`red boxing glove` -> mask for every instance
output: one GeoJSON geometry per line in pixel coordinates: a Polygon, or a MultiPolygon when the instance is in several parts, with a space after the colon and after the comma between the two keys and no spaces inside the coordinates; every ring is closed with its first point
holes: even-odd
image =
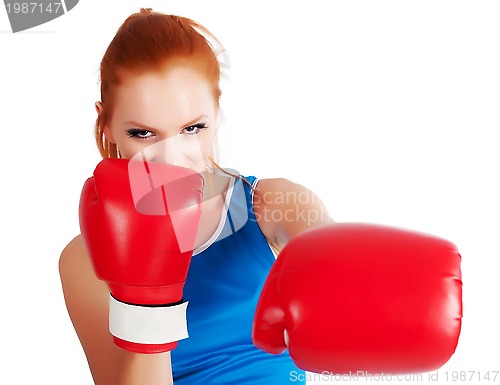
{"type": "Polygon", "coordinates": [[[288,347],[290,355],[298,367],[311,372],[343,374],[398,374],[430,371],[440,367],[447,362],[455,350],[460,332],[462,312],[462,287],[460,265],[461,258],[455,246],[446,240],[420,233],[378,225],[347,223],[339,223],[312,229],[291,240],[282,251],[272,268],[263,288],[256,310],[253,327],[253,342],[259,348],[270,353],[281,353],[288,347]]]}
{"type": "Polygon", "coordinates": [[[171,350],[177,346],[177,341],[187,337],[186,312],[187,302],[182,302],[183,288],[190,263],[201,211],[200,205],[203,192],[203,179],[200,174],[186,168],[160,163],[149,163],[119,159],[105,159],[98,164],[93,177],[88,179],[84,185],[80,201],[80,227],[97,277],[107,282],[110,289],[109,328],[116,344],[124,349],[141,353],[157,353],[171,350]]]}

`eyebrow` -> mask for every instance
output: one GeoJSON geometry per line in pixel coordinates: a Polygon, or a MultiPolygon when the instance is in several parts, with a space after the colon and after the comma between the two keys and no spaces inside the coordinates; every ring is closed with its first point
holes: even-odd
{"type": "MultiPolygon", "coordinates": [[[[156,131],[156,129],[140,123],[133,121],[128,121],[123,124],[124,125],[130,125],[143,128],[149,131],[156,131]]],[[[195,123],[204,118],[208,118],[208,116],[203,114],[198,117],[184,124],[180,127],[178,128],[184,128],[189,126],[195,123]]]]}

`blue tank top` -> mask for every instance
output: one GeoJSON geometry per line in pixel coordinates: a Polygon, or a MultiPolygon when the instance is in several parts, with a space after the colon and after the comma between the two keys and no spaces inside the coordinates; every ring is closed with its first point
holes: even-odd
{"type": "MultiPolygon", "coordinates": [[[[217,230],[210,240],[194,252],[184,290],[184,299],[188,301],[187,318],[189,338],[179,341],[178,347],[171,352],[174,385],[194,384],[241,385],[257,384],[262,385],[305,384],[305,372],[295,366],[287,351],[279,355],[269,354],[255,347],[252,342],[252,324],[254,314],[261,290],[270,269],[276,258],[258,224],[253,211],[253,194],[248,185],[239,179],[232,179],[226,198],[226,205],[217,230]]],[[[246,178],[254,187],[259,180],[252,176],[246,178]]]]}

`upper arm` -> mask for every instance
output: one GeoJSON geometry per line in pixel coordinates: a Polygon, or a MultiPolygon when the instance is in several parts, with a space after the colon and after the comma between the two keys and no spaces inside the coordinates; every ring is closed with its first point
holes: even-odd
{"type": "Polygon", "coordinates": [[[68,312],[76,332],[84,349],[94,380],[96,384],[109,384],[114,383],[114,379],[122,352],[114,344],[108,328],[109,289],[105,283],[97,279],[94,272],[82,237],[78,236],[66,246],[61,255],[59,262],[59,269],[64,297],[68,312]]]}
{"type": "Polygon", "coordinates": [[[288,241],[304,231],[313,227],[327,224],[333,222],[326,207],[319,197],[309,189],[299,184],[295,183],[283,178],[267,179],[260,180],[254,192],[254,210],[256,218],[263,232],[271,243],[275,244],[278,248],[282,248],[288,241]]]}

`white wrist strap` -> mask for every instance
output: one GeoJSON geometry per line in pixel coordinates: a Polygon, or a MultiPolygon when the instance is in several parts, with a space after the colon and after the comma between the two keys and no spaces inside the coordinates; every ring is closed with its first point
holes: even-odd
{"type": "Polygon", "coordinates": [[[184,302],[177,305],[167,306],[158,306],[152,307],[128,304],[118,301],[110,295],[109,310],[109,330],[111,334],[123,340],[136,343],[151,344],[163,344],[178,341],[182,339],[188,338],[187,323],[186,314],[188,302],[184,302]]]}

